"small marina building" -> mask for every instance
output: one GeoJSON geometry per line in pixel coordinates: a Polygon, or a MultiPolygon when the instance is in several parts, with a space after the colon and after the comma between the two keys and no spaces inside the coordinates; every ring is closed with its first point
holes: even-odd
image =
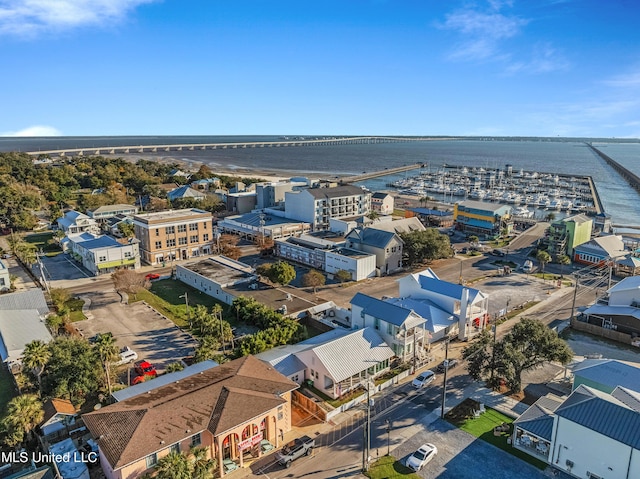
{"type": "Polygon", "coordinates": [[[511,207],[507,205],[494,204],[471,200],[458,202],[454,206],[454,221],[457,229],[466,233],[480,236],[495,237],[499,235],[505,229],[510,232],[513,226],[511,214],[511,207]]]}
{"type": "Polygon", "coordinates": [[[631,276],[624,279],[615,285],[607,291],[608,298],[606,304],[596,303],[585,310],[579,318],[584,321],[597,326],[627,334],[631,338],[640,336],[640,276],[631,276]]]}

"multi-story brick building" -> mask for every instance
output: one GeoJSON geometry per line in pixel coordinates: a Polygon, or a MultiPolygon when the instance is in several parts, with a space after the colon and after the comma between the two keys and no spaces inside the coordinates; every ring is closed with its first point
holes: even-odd
{"type": "Polygon", "coordinates": [[[184,260],[204,255],[211,254],[211,246],[213,239],[211,213],[195,208],[187,209],[173,210],[135,215],[133,219],[136,238],[140,240],[139,248],[142,261],[151,264],[160,264],[175,260],[184,260]]]}

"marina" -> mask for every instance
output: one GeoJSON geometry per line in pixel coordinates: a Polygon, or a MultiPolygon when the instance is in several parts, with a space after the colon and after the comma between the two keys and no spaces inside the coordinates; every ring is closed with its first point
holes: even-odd
{"type": "Polygon", "coordinates": [[[504,169],[487,169],[480,167],[452,166],[447,165],[422,168],[419,175],[403,178],[387,184],[401,194],[417,196],[421,198],[431,198],[447,203],[453,203],[467,199],[489,202],[494,202],[513,205],[513,215],[524,218],[531,218],[537,213],[539,217],[542,212],[556,212],[568,215],[580,213],[594,215],[602,213],[603,209],[594,184],[590,177],[528,171],[521,169],[515,172],[512,165],[507,164],[504,169]]]}

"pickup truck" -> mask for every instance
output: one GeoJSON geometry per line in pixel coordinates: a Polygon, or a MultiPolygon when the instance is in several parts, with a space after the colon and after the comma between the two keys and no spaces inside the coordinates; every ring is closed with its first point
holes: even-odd
{"type": "Polygon", "coordinates": [[[297,438],[293,441],[285,445],[281,451],[276,456],[276,461],[288,469],[293,461],[304,455],[311,455],[315,442],[310,436],[304,436],[303,437],[297,438]]]}

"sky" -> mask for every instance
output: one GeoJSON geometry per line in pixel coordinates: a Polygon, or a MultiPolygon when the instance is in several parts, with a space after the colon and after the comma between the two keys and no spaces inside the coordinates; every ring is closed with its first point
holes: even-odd
{"type": "Polygon", "coordinates": [[[0,136],[186,135],[388,135],[640,137],[640,2],[633,0],[181,0],[0,0],[0,136]]]}

